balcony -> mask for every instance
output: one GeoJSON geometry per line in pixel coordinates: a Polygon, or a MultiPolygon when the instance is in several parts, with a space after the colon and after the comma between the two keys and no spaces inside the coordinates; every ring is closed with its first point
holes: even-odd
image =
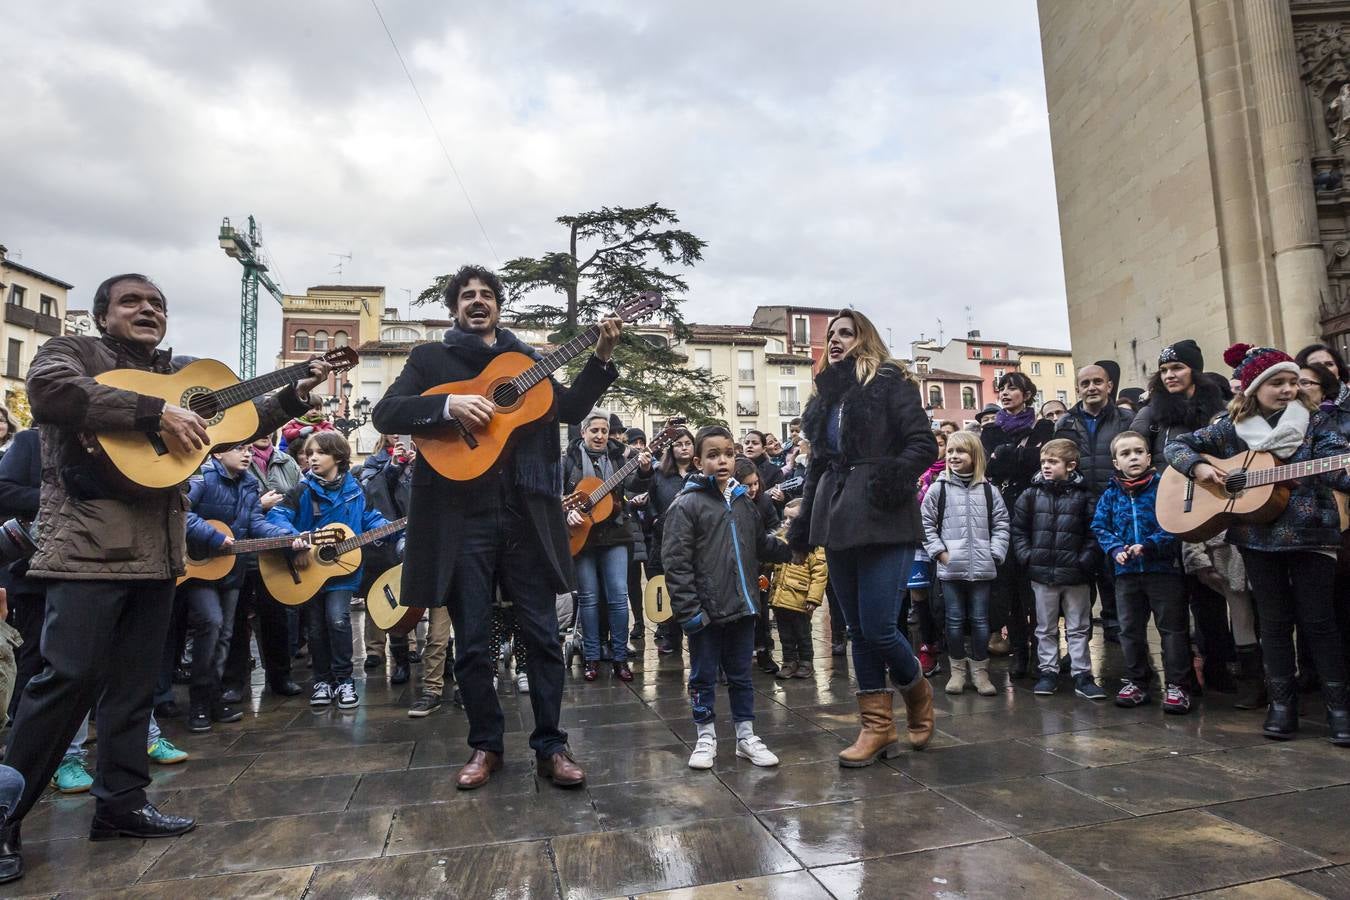
{"type": "Polygon", "coordinates": [[[780,400],[778,404],[778,411],[780,416],[796,416],[800,414],[801,410],[801,405],[800,401],[794,400],[780,400]]]}
{"type": "Polygon", "coordinates": [[[753,382],[755,379],[755,372],[753,368],[749,369],[738,369],[738,379],[742,382],[753,382]]]}
{"type": "Polygon", "coordinates": [[[57,317],[45,315],[16,304],[5,304],[5,322],[50,336],[60,336],[62,323],[57,317]]]}
{"type": "Polygon", "coordinates": [[[749,416],[751,417],[759,415],[759,403],[755,401],[744,402],[739,400],[736,404],[737,416],[749,416]]]}

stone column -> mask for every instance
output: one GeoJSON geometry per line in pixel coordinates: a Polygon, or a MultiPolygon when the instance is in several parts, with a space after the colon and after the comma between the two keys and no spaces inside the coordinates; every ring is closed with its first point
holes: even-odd
{"type": "Polygon", "coordinates": [[[1319,234],[1315,197],[1311,181],[1311,151],[1302,82],[1298,73],[1289,0],[1242,0],[1248,30],[1253,88],[1261,146],[1261,167],[1266,187],[1278,292],[1278,320],[1282,333],[1276,333],[1277,344],[1292,352],[1319,337],[1318,307],[1328,293],[1325,258],[1319,234]]]}

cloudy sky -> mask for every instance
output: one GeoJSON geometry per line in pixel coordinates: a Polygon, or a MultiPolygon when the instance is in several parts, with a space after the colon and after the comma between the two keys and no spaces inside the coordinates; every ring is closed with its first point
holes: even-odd
{"type": "MultiPolygon", "coordinates": [[[[396,303],[466,260],[493,264],[563,246],[554,216],[609,205],[661,203],[677,210],[684,226],[709,242],[703,262],[691,274],[685,315],[694,322],[747,322],[758,303],[854,304],[875,316],[901,354],[918,334],[963,334],[969,315],[988,338],[1067,347],[1068,331],[1034,0],[820,2],[755,0],[666,3],[377,0],[483,223],[481,231],[402,70],[370,0],[309,0],[117,4],[81,0],[6,3],[5,98],[0,238],[26,264],[75,283],[72,306],[87,306],[96,282],[115,271],[140,270],[159,280],[170,300],[170,340],[177,350],[237,362],[239,268],[215,244],[221,217],[258,216],[275,276],[289,293],[336,280],[334,253],[352,253],[341,280],[385,285],[396,303]]],[[[263,371],[279,345],[280,307],[262,299],[259,360],[263,371]]]]}

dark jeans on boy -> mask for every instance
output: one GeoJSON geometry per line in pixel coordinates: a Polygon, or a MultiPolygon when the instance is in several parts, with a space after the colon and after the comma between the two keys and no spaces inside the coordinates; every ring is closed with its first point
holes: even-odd
{"type": "Polygon", "coordinates": [[[711,624],[688,636],[690,662],[689,691],[694,722],[705,725],[714,721],[715,690],[719,665],[728,680],[727,690],[733,722],[753,721],[754,696],[751,672],[758,616],[748,615],[741,618],[720,624],[711,624]]]}
{"type": "Polygon", "coordinates": [[[1124,660],[1124,678],[1141,686],[1146,686],[1149,672],[1147,627],[1150,611],[1160,636],[1165,683],[1184,686],[1189,683],[1192,672],[1189,636],[1189,619],[1182,575],[1169,573],[1132,573],[1117,576],[1115,583],[1116,609],[1120,626],[1120,644],[1124,660]]]}
{"type": "Polygon", "coordinates": [[[983,661],[989,659],[990,611],[992,581],[944,581],[940,582],[945,602],[947,645],[951,659],[968,659],[983,661]],[[965,631],[968,623],[970,632],[970,648],[967,656],[965,631]]]}
{"type": "Polygon", "coordinates": [[[235,621],[222,679],[223,687],[244,691],[251,682],[251,662],[250,631],[256,633],[262,662],[269,684],[281,684],[291,678],[291,653],[288,635],[288,608],[270,596],[256,569],[251,569],[245,574],[236,606],[235,621]],[[255,614],[254,627],[250,628],[248,616],[251,611],[255,614]]]}
{"type": "MultiPolygon", "coordinates": [[[[990,631],[1000,631],[1006,624],[1009,643],[1015,654],[1020,648],[1028,653],[1035,626],[1035,602],[1027,572],[1010,557],[997,566],[995,580],[991,584],[990,619],[990,631]]],[[[971,658],[980,659],[972,653],[971,658]]],[[[987,657],[987,640],[985,649],[987,657]]]]}
{"type": "Polygon", "coordinates": [[[220,692],[220,683],[234,623],[234,612],[239,593],[238,588],[222,589],[217,584],[194,581],[184,586],[190,626],[193,636],[193,654],[189,695],[192,706],[205,708],[216,701],[220,692]]]}
{"type": "Polygon", "coordinates": [[[1260,640],[1267,675],[1271,678],[1291,678],[1295,677],[1294,627],[1305,640],[1322,681],[1345,683],[1346,663],[1343,657],[1335,608],[1336,559],[1311,551],[1264,552],[1241,548],[1256,606],[1260,640]]]}
{"type": "Polygon", "coordinates": [[[329,590],[323,591],[309,601],[309,641],[314,683],[326,682],[333,685],[352,681],[353,634],[350,613],[353,590],[329,590]]]}
{"type": "Polygon", "coordinates": [[[813,663],[813,651],[811,629],[811,613],[779,607],[775,607],[774,611],[784,662],[813,663]]]}

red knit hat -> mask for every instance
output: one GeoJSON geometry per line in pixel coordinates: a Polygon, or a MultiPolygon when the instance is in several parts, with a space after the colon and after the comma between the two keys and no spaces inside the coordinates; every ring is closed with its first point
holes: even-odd
{"type": "Polygon", "coordinates": [[[1235,343],[1226,350],[1223,357],[1226,363],[1234,367],[1232,378],[1240,383],[1240,392],[1246,396],[1251,396],[1261,383],[1276,374],[1283,372],[1299,373],[1299,367],[1288,354],[1275,348],[1257,347],[1243,343],[1235,343]]]}

